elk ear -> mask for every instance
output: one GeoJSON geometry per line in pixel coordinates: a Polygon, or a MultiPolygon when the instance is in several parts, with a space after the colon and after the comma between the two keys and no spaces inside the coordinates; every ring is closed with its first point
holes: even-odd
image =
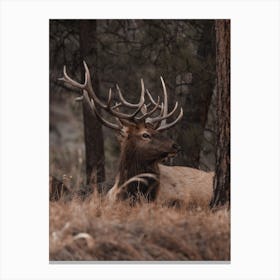
{"type": "Polygon", "coordinates": [[[123,143],[126,137],[124,135],[121,131],[120,132],[116,134],[118,142],[121,144],[123,143]]]}
{"type": "Polygon", "coordinates": [[[136,125],[135,123],[128,120],[117,118],[116,119],[119,124],[121,128],[122,129],[119,129],[117,134],[116,136],[121,145],[125,139],[129,138],[129,131],[134,128],[136,127],[136,125]]]}
{"type": "Polygon", "coordinates": [[[129,127],[127,126],[123,126],[122,129],[119,130],[117,134],[117,138],[120,144],[122,144],[125,140],[126,139],[129,137],[129,127]]]}
{"type": "Polygon", "coordinates": [[[123,138],[121,139],[127,138],[128,134],[128,130],[127,127],[124,127],[119,131],[118,136],[119,137],[123,138]]]}

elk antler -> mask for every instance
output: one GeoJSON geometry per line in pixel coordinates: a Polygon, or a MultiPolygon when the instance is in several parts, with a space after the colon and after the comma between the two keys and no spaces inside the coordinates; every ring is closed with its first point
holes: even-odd
{"type": "MultiPolygon", "coordinates": [[[[154,123],[156,123],[155,126],[158,131],[162,131],[172,127],[183,117],[183,111],[182,107],[178,116],[173,122],[167,124],[166,122],[167,118],[171,117],[175,112],[178,106],[178,102],[176,102],[172,111],[168,113],[168,97],[166,88],[164,80],[161,75],[161,77],[160,77],[163,89],[164,100],[161,106],[159,107],[161,111],[159,116],[154,118],[149,118],[149,122],[153,124],[154,123]]],[[[154,105],[155,103],[155,102],[152,97],[148,90],[146,92],[150,100],[154,105]]]]}
{"type": "Polygon", "coordinates": [[[157,176],[155,174],[151,173],[141,173],[129,179],[118,188],[122,189],[126,187],[131,183],[133,182],[142,183],[147,186],[148,186],[148,180],[146,179],[150,178],[156,181],[159,181],[157,176]]]}
{"type": "Polygon", "coordinates": [[[91,81],[90,72],[85,61],[83,61],[85,72],[85,80],[83,84],[77,82],[68,76],[65,65],[63,69],[63,77],[59,79],[70,85],[83,91],[83,95],[75,99],[78,100],[84,99],[89,105],[91,109],[99,120],[107,127],[117,130],[121,130],[124,124],[133,124],[144,121],[155,125],[155,127],[159,132],[173,126],[182,118],[183,114],[182,107],[179,115],[176,120],[168,124],[166,123],[166,119],[172,116],[176,110],[178,105],[177,101],[172,111],[168,114],[168,100],[167,93],[164,81],[162,77],[160,77],[163,86],[164,102],[160,104],[160,100],[159,95],[156,103],[147,89],[146,92],[151,103],[147,105],[145,103],[145,88],[143,79],[141,79],[141,93],[139,102],[135,104],[129,102],[124,98],[118,85],[116,87],[120,103],[112,104],[112,92],[110,88],[109,91],[107,102],[105,103],[98,98],[93,89],[91,81]],[[101,114],[97,108],[97,106],[116,118],[118,122],[118,124],[113,123],[105,119],[101,114]],[[129,114],[120,112],[119,108],[123,106],[131,109],[135,109],[133,113],[129,114]],[[160,115],[153,118],[150,116],[158,110],[160,110],[160,115]],[[147,108],[154,104],[154,106],[149,112],[147,108]],[[141,110],[142,116],[136,117],[141,110]]]}

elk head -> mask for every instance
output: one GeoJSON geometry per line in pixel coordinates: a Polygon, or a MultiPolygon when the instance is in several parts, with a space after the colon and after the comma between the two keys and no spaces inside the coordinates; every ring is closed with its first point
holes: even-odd
{"type": "Polygon", "coordinates": [[[183,112],[182,107],[175,121],[167,123],[167,119],[174,115],[179,104],[176,102],[172,110],[168,113],[168,100],[166,88],[163,78],[160,77],[163,89],[163,100],[161,103],[159,95],[156,102],[149,91],[145,88],[143,80],[141,78],[141,91],[139,103],[130,103],[124,98],[120,88],[116,84],[117,93],[119,100],[113,104],[111,88],[109,91],[107,102],[104,102],[96,96],[92,86],[89,70],[86,63],[83,62],[85,70],[85,80],[83,84],[77,82],[69,77],[64,66],[63,72],[64,76],[59,79],[75,87],[82,90],[83,94],[78,100],[85,99],[95,116],[106,126],[118,132],[118,137],[121,144],[121,154],[118,178],[118,186],[123,185],[126,181],[139,174],[148,172],[153,174],[157,174],[157,164],[166,157],[175,155],[179,151],[179,146],[172,140],[160,133],[172,127],[183,117],[183,112]],[[101,110],[107,113],[116,120],[116,123],[102,117],[101,110]],[[145,105],[145,97],[147,96],[149,100],[145,105]],[[129,113],[121,111],[124,107],[129,113]]]}

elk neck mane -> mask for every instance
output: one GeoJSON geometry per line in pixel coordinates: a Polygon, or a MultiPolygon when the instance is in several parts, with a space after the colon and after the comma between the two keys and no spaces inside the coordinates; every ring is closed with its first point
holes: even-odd
{"type": "Polygon", "coordinates": [[[125,189],[120,189],[117,198],[121,199],[125,199],[129,197],[137,199],[139,193],[144,195],[149,201],[155,200],[159,187],[159,169],[157,161],[154,160],[152,161],[145,160],[143,157],[143,153],[135,145],[134,141],[125,141],[121,148],[121,154],[119,164],[119,172],[117,178],[119,178],[118,186],[120,186],[129,180],[129,179],[142,173],[147,173],[152,174],[156,176],[157,180],[150,178],[145,178],[148,183],[147,185],[135,181],[130,183],[125,189]]]}
{"type": "Polygon", "coordinates": [[[152,160],[154,161],[150,161],[144,160],[140,150],[138,149],[130,142],[131,143],[126,143],[122,145],[118,171],[119,175],[119,183],[120,185],[127,181],[129,179],[141,173],[148,173],[155,174],[159,179],[159,172],[158,161],[152,160]]]}

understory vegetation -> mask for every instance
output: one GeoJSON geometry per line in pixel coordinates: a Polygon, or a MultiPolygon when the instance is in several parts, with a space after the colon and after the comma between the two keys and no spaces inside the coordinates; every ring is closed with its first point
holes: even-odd
{"type": "Polygon", "coordinates": [[[96,261],[108,260],[113,261],[145,261],[216,260],[230,260],[230,211],[223,209],[213,212],[206,208],[196,207],[180,208],[163,206],[156,203],[147,203],[143,201],[132,207],[126,202],[111,203],[106,198],[102,198],[98,195],[93,195],[84,201],[78,198],[66,202],[62,200],[55,202],[50,202],[50,260],[55,261],[87,260],[96,261]]]}

